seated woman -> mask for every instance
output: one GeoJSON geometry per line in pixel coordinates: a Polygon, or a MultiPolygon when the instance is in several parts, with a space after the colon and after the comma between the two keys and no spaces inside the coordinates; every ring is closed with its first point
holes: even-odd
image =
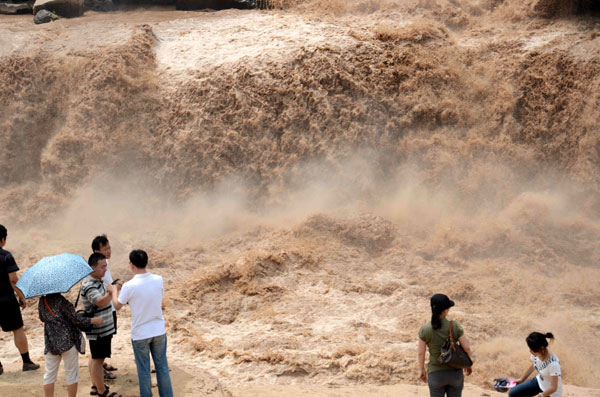
{"type": "Polygon", "coordinates": [[[101,317],[87,318],[77,313],[72,304],[59,293],[41,297],[38,306],[39,318],[44,324],[45,359],[46,369],[43,380],[44,397],[54,397],[54,388],[61,359],[64,359],[68,397],[76,397],[79,379],[79,366],[78,353],[85,354],[85,342],[79,327],[85,327],[91,324],[101,325],[103,321],[101,317]]]}
{"type": "Polygon", "coordinates": [[[554,338],[552,333],[543,334],[538,332],[533,332],[526,338],[526,342],[530,350],[532,363],[521,378],[516,381],[517,385],[509,391],[509,397],[558,397],[562,396],[562,390],[561,369],[559,359],[548,348],[548,339],[554,338]],[[534,369],[538,371],[537,376],[528,381],[525,380],[530,376],[534,369]]]}

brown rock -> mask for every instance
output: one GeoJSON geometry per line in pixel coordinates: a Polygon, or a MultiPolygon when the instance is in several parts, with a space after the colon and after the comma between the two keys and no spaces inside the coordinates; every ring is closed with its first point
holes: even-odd
{"type": "Polygon", "coordinates": [[[60,16],[65,17],[75,17],[83,15],[84,10],[83,5],[84,4],[83,0],[36,0],[36,1],[33,7],[33,13],[36,14],[40,10],[44,9],[55,13],[60,16]]]}
{"type": "Polygon", "coordinates": [[[187,10],[210,9],[218,10],[232,8],[250,9],[255,7],[255,0],[176,0],[176,9],[181,10],[187,10]]]}
{"type": "Polygon", "coordinates": [[[23,2],[25,3],[16,3],[4,2],[0,2],[0,14],[12,14],[27,13],[31,13],[32,9],[31,3],[23,2]]]}
{"type": "Polygon", "coordinates": [[[532,6],[535,13],[543,17],[558,17],[576,14],[582,14],[599,11],[600,7],[597,0],[539,0],[532,6]]]}

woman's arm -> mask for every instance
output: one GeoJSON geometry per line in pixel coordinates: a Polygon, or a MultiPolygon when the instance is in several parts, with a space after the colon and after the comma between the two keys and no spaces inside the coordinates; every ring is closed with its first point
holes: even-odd
{"type": "MultiPolygon", "coordinates": [[[[471,351],[469,339],[463,334],[458,340],[461,346],[471,359],[472,362],[473,360],[472,351],[471,351]]],[[[472,367],[467,367],[469,368],[465,368],[465,374],[468,376],[472,374],[472,367]]]]}
{"type": "Polygon", "coordinates": [[[89,326],[90,322],[90,319],[81,315],[76,312],[73,305],[65,299],[62,299],[59,304],[59,309],[62,316],[67,319],[68,322],[74,325],[79,328],[89,326]]]}
{"type": "Polygon", "coordinates": [[[546,390],[542,393],[539,394],[539,396],[546,397],[551,396],[558,388],[558,376],[550,376],[551,386],[546,390]]]}
{"type": "Polygon", "coordinates": [[[100,317],[88,318],[76,312],[73,305],[69,302],[65,300],[60,309],[63,316],[72,324],[80,328],[86,327],[90,324],[99,325],[103,325],[103,319],[100,317]]]}
{"type": "Polygon", "coordinates": [[[530,365],[523,376],[520,379],[516,380],[516,383],[519,384],[524,382],[531,374],[534,370],[534,368],[533,364],[530,364],[530,365]]]}
{"type": "Polygon", "coordinates": [[[418,343],[418,364],[420,372],[419,379],[423,380],[425,383],[427,380],[427,375],[425,369],[425,362],[426,344],[424,341],[419,338],[418,343]]]}
{"type": "Polygon", "coordinates": [[[472,361],[473,359],[472,354],[470,346],[470,342],[468,338],[463,334],[458,340],[460,344],[463,348],[466,353],[468,354],[472,361]]]}

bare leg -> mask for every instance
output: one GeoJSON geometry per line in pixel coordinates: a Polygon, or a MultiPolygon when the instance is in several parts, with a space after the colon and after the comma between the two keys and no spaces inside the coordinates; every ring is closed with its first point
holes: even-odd
{"type": "Polygon", "coordinates": [[[20,354],[23,354],[28,353],[28,343],[26,335],[23,327],[13,331],[14,341],[15,346],[16,346],[19,351],[20,354]]]}
{"type": "MultiPolygon", "coordinates": [[[[44,392],[44,396],[47,397],[53,397],[54,395],[54,383],[50,384],[43,385],[44,392]]],[[[70,397],[70,395],[68,396],[70,397]]]]}
{"type": "Polygon", "coordinates": [[[103,365],[104,359],[90,359],[89,364],[90,375],[92,380],[93,385],[97,388],[99,394],[103,394],[105,390],[104,383],[104,376],[103,365]]]}
{"type": "MultiPolygon", "coordinates": [[[[78,383],[73,383],[75,384],[68,385],[67,388],[68,397],[77,397],[78,383]]],[[[47,397],[49,396],[44,396],[47,397]]]]}

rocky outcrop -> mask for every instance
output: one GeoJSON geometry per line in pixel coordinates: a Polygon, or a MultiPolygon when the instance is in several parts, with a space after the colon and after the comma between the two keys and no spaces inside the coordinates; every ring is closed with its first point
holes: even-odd
{"type": "Polygon", "coordinates": [[[181,10],[213,9],[217,10],[230,8],[251,9],[256,7],[256,0],[176,0],[176,9],[181,10]]]}
{"type": "Polygon", "coordinates": [[[87,10],[102,11],[106,12],[109,11],[113,11],[117,8],[112,0],[85,0],[84,3],[84,8],[87,10]]]}
{"type": "Polygon", "coordinates": [[[35,14],[34,19],[34,23],[37,24],[41,24],[51,22],[55,20],[59,19],[59,16],[52,12],[45,9],[42,9],[35,14]]]}
{"type": "Polygon", "coordinates": [[[600,10],[600,1],[594,0],[539,0],[532,6],[535,13],[543,17],[558,17],[568,15],[587,13],[598,13],[600,10]]]}
{"type": "Polygon", "coordinates": [[[10,14],[31,13],[32,11],[32,2],[15,3],[9,2],[0,2],[0,14],[10,14]]]}
{"type": "Polygon", "coordinates": [[[36,14],[41,10],[47,10],[56,14],[63,17],[74,17],[81,16],[84,10],[83,5],[83,0],[36,0],[36,1],[33,7],[33,13],[36,14]]]}

